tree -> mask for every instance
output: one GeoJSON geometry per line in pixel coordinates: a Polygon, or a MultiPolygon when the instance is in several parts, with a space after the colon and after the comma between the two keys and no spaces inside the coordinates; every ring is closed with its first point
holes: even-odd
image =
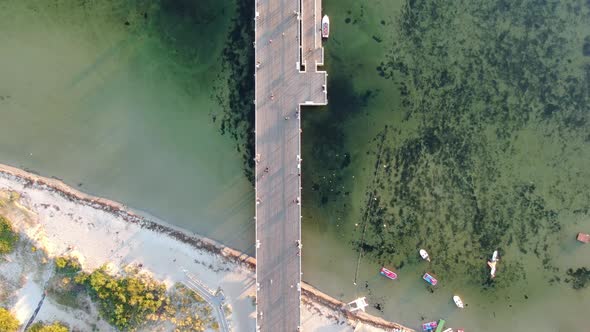
{"type": "Polygon", "coordinates": [[[65,274],[74,275],[80,271],[81,270],[81,266],[78,260],[74,257],[60,256],[55,259],[56,270],[58,273],[65,274]]]}
{"type": "Polygon", "coordinates": [[[16,332],[18,328],[19,324],[18,320],[14,317],[12,313],[4,308],[0,308],[0,332],[16,332]]]}
{"type": "Polygon", "coordinates": [[[32,325],[28,330],[30,332],[69,332],[69,330],[67,327],[56,321],[57,322],[54,322],[50,325],[44,325],[43,323],[39,322],[32,325]]]}
{"type": "Polygon", "coordinates": [[[14,231],[11,224],[8,220],[1,216],[0,217],[0,255],[3,254],[10,253],[14,248],[14,246],[18,240],[18,235],[14,231]]]}
{"type": "Polygon", "coordinates": [[[121,277],[112,276],[107,273],[105,267],[103,267],[89,274],[80,273],[75,278],[76,282],[86,286],[92,298],[98,302],[101,315],[108,321],[119,329],[124,330],[132,329],[146,321],[150,315],[154,315],[164,309],[169,301],[166,295],[166,290],[164,285],[156,282],[150,278],[146,277],[132,275],[121,277]]]}

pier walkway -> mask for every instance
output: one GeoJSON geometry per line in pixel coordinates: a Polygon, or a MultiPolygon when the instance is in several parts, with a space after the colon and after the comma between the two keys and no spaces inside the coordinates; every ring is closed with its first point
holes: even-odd
{"type": "Polygon", "coordinates": [[[321,0],[255,0],[255,78],[256,198],[256,229],[257,331],[297,332],[300,328],[301,280],[301,180],[300,118],[301,105],[327,105],[327,74],[317,67],[323,65],[323,51],[321,37],[321,0]]]}

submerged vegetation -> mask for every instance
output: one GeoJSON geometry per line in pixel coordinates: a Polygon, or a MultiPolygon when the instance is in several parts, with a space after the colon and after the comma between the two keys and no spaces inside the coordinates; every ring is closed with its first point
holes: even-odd
{"type": "Polygon", "coordinates": [[[583,267],[575,270],[571,269],[571,268],[567,270],[567,275],[569,278],[565,281],[571,282],[573,289],[582,289],[586,287],[590,281],[590,269],[583,267]]]}
{"type": "Polygon", "coordinates": [[[401,9],[386,13],[372,13],[385,18],[376,26],[362,20],[370,7],[351,3],[342,23],[364,48],[367,44],[367,56],[357,63],[359,50],[342,47],[338,35],[329,41],[327,51],[336,70],[329,75],[329,115],[319,114],[306,132],[316,144],[310,143],[304,153],[313,164],[305,163],[307,206],[316,209],[307,219],[318,223],[321,231],[328,227],[374,263],[401,268],[419,260],[418,249],[423,247],[434,257],[427,268],[445,285],[449,281],[479,285],[483,289],[513,287],[531,276],[531,269],[543,268],[543,273],[534,274],[552,282],[564,280],[565,267],[555,258],[562,248],[563,233],[572,219],[585,220],[590,218],[590,170],[587,166],[590,155],[590,58],[587,51],[590,32],[590,3],[575,0],[557,1],[518,0],[458,1],[409,0],[400,2],[401,9]],[[494,250],[499,250],[501,259],[496,279],[490,279],[487,264],[494,250]],[[375,57],[373,79],[365,71],[375,57]]]}
{"type": "Polygon", "coordinates": [[[254,79],[254,50],[253,46],[254,16],[254,0],[236,1],[236,11],[223,53],[224,71],[220,74],[216,96],[219,103],[225,108],[219,119],[214,115],[214,121],[219,120],[220,131],[222,135],[229,133],[236,142],[236,150],[243,156],[244,170],[245,174],[249,181],[254,182],[254,131],[254,79]]]}
{"type": "Polygon", "coordinates": [[[16,243],[19,239],[18,234],[16,234],[11,225],[10,221],[2,216],[0,216],[0,255],[6,254],[12,252],[16,243]]]}
{"type": "Polygon", "coordinates": [[[590,184],[587,171],[573,171],[580,160],[575,156],[565,154],[568,145],[583,144],[590,130],[590,63],[579,62],[581,46],[572,31],[583,28],[582,22],[588,19],[590,8],[537,0],[451,2],[412,0],[403,6],[391,52],[376,70],[378,74],[399,84],[404,123],[417,125],[416,129],[401,136],[399,130],[386,125],[379,135],[384,147],[375,149],[374,181],[368,186],[363,226],[367,227],[365,237],[360,231],[354,241],[357,247],[379,261],[392,261],[400,265],[409,257],[416,257],[416,248],[424,247],[437,254],[431,269],[450,279],[461,274],[486,285],[505,286],[526,276],[520,260],[507,257],[495,282],[489,285],[485,261],[494,250],[535,255],[548,273],[558,273],[549,251],[561,229],[560,212],[588,208],[590,184]],[[534,174],[541,164],[546,174],[534,174]]]}

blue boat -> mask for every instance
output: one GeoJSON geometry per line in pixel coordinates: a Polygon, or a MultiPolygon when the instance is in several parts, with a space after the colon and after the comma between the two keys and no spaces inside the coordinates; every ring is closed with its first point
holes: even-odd
{"type": "Polygon", "coordinates": [[[438,324],[439,323],[435,321],[431,321],[433,322],[430,322],[422,324],[422,328],[424,332],[430,332],[437,328],[438,324]]]}
{"type": "Polygon", "coordinates": [[[423,279],[431,285],[434,286],[436,286],[438,282],[437,279],[432,276],[428,273],[425,273],[423,277],[423,279]]]}

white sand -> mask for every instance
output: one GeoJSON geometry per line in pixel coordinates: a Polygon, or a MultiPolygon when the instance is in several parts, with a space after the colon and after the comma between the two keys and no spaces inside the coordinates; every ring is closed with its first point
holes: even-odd
{"type": "MultiPolygon", "coordinates": [[[[195,275],[211,289],[222,288],[232,309],[232,314],[229,318],[233,331],[255,331],[255,308],[253,302],[255,278],[253,271],[208,251],[196,249],[171,237],[140,227],[110,213],[90,206],[73,202],[42,186],[25,187],[19,178],[0,174],[0,191],[13,191],[21,194],[18,203],[22,208],[2,211],[14,224],[18,231],[26,235],[37,247],[44,248],[50,257],[72,254],[78,256],[85,270],[89,271],[107,264],[114,272],[130,264],[142,264],[142,270],[169,285],[186,280],[183,267],[195,275]]],[[[312,307],[308,303],[303,310],[303,331],[342,332],[355,330],[346,319],[323,306],[316,304],[312,307]]],[[[12,309],[21,322],[25,322],[36,308],[42,293],[40,283],[45,277],[39,277],[37,283],[30,277],[16,292],[16,306],[12,309]]],[[[71,310],[66,310],[46,299],[36,319],[49,320],[59,319],[82,330],[88,330],[89,326],[82,313],[71,310]]],[[[12,261],[0,265],[1,272],[20,269],[14,264],[26,264],[12,261]]],[[[102,330],[110,328],[103,321],[99,326],[102,330]]]]}

